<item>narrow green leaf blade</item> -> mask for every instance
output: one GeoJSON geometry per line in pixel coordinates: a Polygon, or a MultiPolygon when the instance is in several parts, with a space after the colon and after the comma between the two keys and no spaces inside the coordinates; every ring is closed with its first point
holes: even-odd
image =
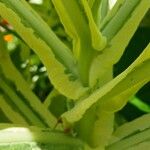
{"type": "Polygon", "coordinates": [[[62,117],[65,121],[66,120],[71,123],[75,122],[81,119],[86,110],[91,107],[94,103],[99,102],[101,108],[104,110],[112,112],[112,113],[119,110],[126,104],[129,99],[129,97],[136,93],[138,89],[148,82],[149,80],[150,82],[150,72],[146,72],[149,70],[150,66],[150,44],[149,44],[142,54],[139,57],[131,66],[118,76],[114,79],[101,88],[100,88],[88,97],[84,99],[77,103],[75,107],[71,110],[63,114],[62,117]],[[123,98],[121,97],[124,96],[123,98]]]}
{"type": "MultiPolygon", "coordinates": [[[[4,43],[0,45],[0,54],[1,58],[0,61],[0,65],[5,76],[8,80],[12,81],[16,87],[16,88],[24,97],[29,105],[33,110],[34,111],[38,113],[41,118],[43,118],[43,122],[44,122],[50,127],[54,127],[56,123],[57,122],[55,117],[45,108],[38,97],[34,94],[29,86],[22,76],[21,74],[14,65],[5,47],[4,43]]],[[[5,41],[2,41],[2,36],[0,36],[0,41],[1,43],[5,41]]]]}
{"type": "Polygon", "coordinates": [[[117,1],[113,7],[108,13],[107,15],[101,23],[100,26],[101,30],[103,30],[108,23],[109,23],[119,10],[123,4],[124,4],[125,0],[117,0],[117,1]]]}
{"type": "Polygon", "coordinates": [[[134,134],[134,135],[124,139],[118,142],[111,145],[110,144],[108,148],[105,149],[109,150],[113,150],[120,149],[120,147],[124,150],[130,149],[131,147],[131,150],[133,146],[133,148],[138,147],[138,144],[144,142],[149,142],[150,134],[150,129],[147,129],[147,130],[139,132],[140,133],[134,134]]]}
{"type": "Polygon", "coordinates": [[[81,82],[77,79],[74,81],[70,80],[70,78],[77,78],[78,74],[75,70],[76,70],[76,67],[73,56],[71,54],[66,46],[62,45],[58,39],[55,40],[56,37],[49,28],[42,20],[25,2],[25,1],[20,0],[14,1],[15,3],[11,1],[4,1],[0,0],[0,14],[11,23],[16,30],[25,41],[38,55],[44,64],[47,69],[47,71],[52,83],[59,92],[63,94],[72,99],[76,99],[80,97],[83,93],[84,94],[87,89],[83,87],[81,82]],[[59,62],[57,58],[58,58],[57,54],[53,55],[52,49],[58,50],[62,51],[59,54],[63,53],[63,60],[66,60],[68,65],[70,66],[71,70],[71,72],[69,68],[69,74],[64,73],[66,69],[68,73],[68,67],[64,67],[64,65],[59,62]],[[69,59],[64,57],[63,49],[66,49],[67,53],[67,56],[69,52],[69,58],[70,56],[73,58],[69,59]],[[45,38],[53,44],[53,46],[49,48],[49,44],[43,39],[45,38]],[[38,35],[39,33],[44,35],[44,37],[43,37],[38,35]],[[42,25],[42,27],[36,26],[40,24],[42,25]],[[59,46],[60,47],[62,48],[62,49],[60,50],[59,46]],[[40,32],[44,29],[42,33],[40,32]],[[27,19],[30,18],[30,20],[27,19]],[[29,23],[32,22],[32,24],[29,23]],[[28,12],[27,14],[25,13],[28,12]]]}
{"type": "Polygon", "coordinates": [[[5,97],[0,94],[0,107],[1,109],[7,117],[12,123],[17,123],[15,124],[19,123],[17,124],[21,123],[20,124],[28,125],[27,121],[21,116],[22,115],[17,112],[15,111],[17,110],[13,110],[13,106],[11,106],[6,102],[8,101],[4,98],[5,97]]]}
{"type": "Polygon", "coordinates": [[[136,144],[126,149],[129,150],[142,150],[146,149],[150,147],[150,141],[148,140],[145,141],[138,144],[136,144]]]}
{"type": "Polygon", "coordinates": [[[89,68],[90,68],[93,57],[97,50],[100,51],[104,48],[106,44],[106,40],[102,35],[98,29],[95,23],[89,6],[86,0],[78,1],[70,0],[66,0],[58,1],[52,0],[53,3],[57,12],[64,27],[69,36],[73,39],[73,52],[77,60],[81,81],[85,84],[83,85],[88,86],[89,78],[89,68]]]}
{"type": "Polygon", "coordinates": [[[112,139],[111,138],[110,143],[113,143],[125,138],[129,136],[131,136],[137,132],[143,131],[149,128],[150,128],[150,114],[146,114],[130,122],[128,122],[117,128],[116,131],[114,131],[112,139]]]}
{"type": "MultiPolygon", "coordinates": [[[[90,72],[90,76],[96,79],[100,79],[107,74],[108,69],[118,62],[124,51],[130,40],[137,28],[140,22],[141,21],[148,10],[150,6],[150,1],[144,0],[140,1],[138,0],[136,6],[131,14],[130,13],[127,19],[126,19],[124,24],[120,27],[118,32],[115,34],[106,47],[103,51],[103,54],[100,54],[93,62],[90,72]]],[[[130,5],[131,1],[129,3],[127,0],[126,4],[130,5]]],[[[95,81],[91,81],[90,81],[91,83],[95,81]]],[[[135,0],[134,4],[136,2],[135,0]]],[[[122,4],[122,2],[119,3],[122,4]]],[[[116,25],[111,25],[114,26],[116,25]]],[[[92,78],[90,79],[92,80],[92,78]]],[[[117,21],[116,22],[117,24],[117,21]]]]}
{"type": "Polygon", "coordinates": [[[14,105],[20,110],[20,114],[23,114],[24,118],[29,121],[28,122],[28,123],[34,125],[40,126],[41,127],[45,127],[45,125],[40,119],[32,110],[33,109],[30,109],[28,105],[26,105],[23,101],[10,86],[1,78],[0,79],[0,89],[7,95],[8,95],[9,98],[13,104],[12,106],[14,105]]]}
{"type": "Polygon", "coordinates": [[[131,104],[138,108],[140,110],[147,113],[150,113],[150,106],[146,103],[137,97],[135,95],[134,98],[133,96],[129,102],[131,104]]]}

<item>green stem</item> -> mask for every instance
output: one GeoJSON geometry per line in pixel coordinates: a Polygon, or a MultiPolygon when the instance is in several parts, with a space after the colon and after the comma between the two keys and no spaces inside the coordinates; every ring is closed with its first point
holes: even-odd
{"type": "Polygon", "coordinates": [[[11,122],[20,124],[29,125],[25,119],[24,119],[22,115],[16,112],[16,110],[13,110],[13,106],[12,105],[10,106],[7,101],[7,100],[4,96],[0,94],[0,107],[1,109],[7,117],[11,122]]]}
{"type": "MultiPolygon", "coordinates": [[[[7,8],[9,8],[13,10],[21,19],[22,22],[26,27],[34,29],[34,34],[43,39],[46,43],[52,50],[55,55],[55,57],[75,75],[77,76],[77,73],[75,69],[75,61],[71,52],[68,47],[63,44],[58,38],[52,30],[48,26],[36,13],[25,1],[21,0],[16,0],[14,1],[10,0],[4,1],[6,0],[1,0],[0,2],[5,4],[7,8]]],[[[20,31],[17,30],[17,27],[16,30],[20,35],[20,31]]],[[[15,26],[13,23],[12,25],[15,27],[15,26]]],[[[1,15],[3,16],[2,12],[1,15]]]]}
{"type": "Polygon", "coordinates": [[[101,23],[100,27],[102,31],[105,27],[112,19],[117,13],[120,8],[121,8],[125,1],[126,0],[117,0],[117,1],[114,6],[108,13],[107,15],[101,23]]]}
{"type": "Polygon", "coordinates": [[[6,95],[10,96],[9,97],[12,101],[18,108],[23,114],[33,125],[37,125],[41,127],[45,127],[45,123],[44,125],[43,123],[31,110],[23,101],[13,90],[4,80],[0,78],[0,87],[6,95]]]}
{"type": "Polygon", "coordinates": [[[108,12],[109,8],[108,0],[102,0],[101,5],[101,21],[104,19],[108,12]]]}
{"type": "Polygon", "coordinates": [[[107,112],[100,107],[99,110],[98,109],[96,113],[97,119],[94,123],[93,128],[90,139],[90,145],[94,147],[96,147],[100,146],[104,148],[108,143],[109,140],[111,136],[113,131],[114,119],[114,113],[107,112]]]}
{"type": "MultiPolygon", "coordinates": [[[[18,91],[20,91],[26,99],[27,101],[27,103],[29,103],[33,110],[39,114],[39,115],[48,126],[53,128],[55,125],[57,121],[55,117],[47,110],[41,102],[39,98],[33,93],[29,86],[20,73],[14,65],[10,58],[10,57],[6,49],[4,44],[2,45],[0,45],[0,56],[1,56],[0,60],[0,64],[3,72],[7,79],[11,80],[15,85],[18,91]]],[[[0,37],[0,43],[3,42],[1,38],[3,37],[0,37]]]]}
{"type": "Polygon", "coordinates": [[[125,22],[130,16],[136,6],[142,1],[138,0],[130,1],[132,0],[126,0],[124,4],[122,6],[118,11],[114,17],[107,23],[109,24],[106,24],[104,29],[102,29],[102,31],[103,35],[107,37],[110,40],[119,30],[124,24],[125,22]]]}

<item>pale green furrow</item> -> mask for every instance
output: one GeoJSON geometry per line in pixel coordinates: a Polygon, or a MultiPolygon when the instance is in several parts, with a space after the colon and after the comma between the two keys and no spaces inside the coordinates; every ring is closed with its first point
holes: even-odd
{"type": "MultiPolygon", "coordinates": [[[[41,34],[43,33],[45,37],[53,43],[57,47],[51,47],[57,50],[60,48],[58,47],[63,47],[63,49],[68,49],[58,42],[54,40],[55,38],[48,27],[45,24],[40,18],[36,15],[32,13],[31,8],[29,8],[25,5],[25,1],[19,1],[17,0],[13,2],[9,0],[10,1],[0,1],[0,15],[9,21],[13,26],[18,33],[25,41],[38,55],[44,64],[47,69],[48,75],[50,77],[51,81],[54,86],[59,92],[72,99],[76,99],[83,95],[87,89],[82,86],[81,82],[77,79],[73,81],[69,78],[75,78],[73,73],[65,74],[64,71],[69,69],[63,66],[56,58],[58,58],[58,56],[53,54],[51,48],[46,44],[47,43],[40,38],[44,38],[39,35],[39,29],[41,34]],[[39,26],[38,27],[39,24],[43,24],[39,26]],[[27,14],[25,13],[28,12],[27,14]],[[23,23],[26,22],[25,24],[23,23]],[[27,24],[28,26],[25,25],[27,24]]],[[[64,58],[64,60],[68,61],[69,64],[73,70],[77,67],[70,62],[73,59],[64,58]]],[[[64,56],[63,50],[60,50],[63,54],[64,56]]]]}

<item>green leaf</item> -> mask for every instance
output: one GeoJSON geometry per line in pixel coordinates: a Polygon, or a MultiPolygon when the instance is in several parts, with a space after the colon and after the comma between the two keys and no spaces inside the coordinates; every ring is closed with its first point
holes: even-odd
{"type": "Polygon", "coordinates": [[[94,105],[89,109],[88,109],[81,119],[76,123],[75,122],[75,126],[74,129],[75,127],[75,132],[77,132],[77,137],[78,137],[84,141],[86,141],[90,146],[91,144],[90,139],[91,141],[91,136],[93,128],[93,126],[95,122],[97,119],[97,115],[95,115],[96,113],[96,105],[94,105]]]}
{"type": "Polygon", "coordinates": [[[150,141],[147,140],[138,144],[135,144],[135,145],[128,148],[126,149],[129,150],[143,150],[148,148],[149,146],[150,148],[150,141]]]}
{"type": "Polygon", "coordinates": [[[81,1],[68,0],[56,1],[54,0],[52,1],[65,29],[68,34],[73,40],[73,52],[78,62],[79,69],[81,81],[83,82],[85,86],[88,86],[89,76],[89,70],[91,63],[92,58],[93,60],[94,52],[95,54],[97,49],[99,51],[101,50],[105,47],[106,43],[106,39],[102,36],[97,27],[92,16],[92,14],[87,2],[88,1],[83,0],[80,2],[81,1]]]}
{"type": "Polygon", "coordinates": [[[101,23],[100,26],[101,30],[105,28],[105,27],[109,22],[110,21],[111,21],[113,17],[114,19],[114,17],[117,13],[123,4],[124,4],[125,0],[117,0],[117,1],[113,7],[108,13],[104,19],[101,23]]]}
{"type": "Polygon", "coordinates": [[[111,137],[113,131],[114,125],[114,113],[109,113],[111,112],[104,111],[101,109],[99,110],[97,110],[96,115],[97,118],[95,122],[94,121],[93,129],[91,133],[90,140],[90,142],[89,142],[91,146],[96,147],[100,146],[101,148],[105,148],[106,145],[108,145],[108,142],[111,137]]]}
{"type": "Polygon", "coordinates": [[[150,44],[149,44],[144,51],[136,60],[136,61],[123,72],[104,86],[98,89],[89,96],[86,98],[78,102],[73,109],[63,114],[62,117],[65,120],[71,123],[75,122],[81,119],[84,113],[94,104],[98,102],[99,103],[99,107],[104,110],[110,112],[115,112],[119,110],[126,104],[129,99],[129,97],[136,93],[138,89],[139,89],[150,80],[150,72],[146,71],[149,70],[150,66],[150,44]]]}
{"type": "Polygon", "coordinates": [[[122,139],[125,139],[127,137],[132,136],[132,135],[145,130],[149,128],[150,128],[150,114],[146,114],[130,122],[128,122],[122,125],[116,129],[116,132],[115,130],[112,136],[112,140],[111,138],[110,143],[114,143],[122,139]]]}
{"type": "Polygon", "coordinates": [[[92,4],[92,1],[89,1],[89,6],[91,6],[91,10],[93,17],[94,20],[96,25],[97,25],[98,29],[100,29],[101,21],[101,2],[103,1],[99,0],[94,0],[92,4]]]}
{"type": "Polygon", "coordinates": [[[105,18],[108,12],[109,8],[108,4],[109,4],[108,0],[94,0],[92,4],[90,4],[91,3],[89,0],[89,6],[90,5],[92,5],[91,9],[94,20],[98,28],[99,30],[101,26],[101,25],[103,22],[103,21],[105,18]]]}
{"type": "MultiPolygon", "coordinates": [[[[55,118],[43,105],[40,101],[38,97],[34,94],[29,86],[22,76],[21,74],[14,65],[10,58],[10,57],[6,49],[4,44],[1,44],[0,47],[0,65],[2,69],[3,74],[4,72],[5,77],[11,81],[15,84],[16,88],[17,91],[21,92],[21,93],[26,100],[26,104],[27,103],[30,105],[25,107],[30,107],[30,110],[32,107],[32,111],[35,111],[43,120],[49,127],[54,127],[56,123],[56,119],[55,118]]],[[[2,35],[0,35],[0,41],[1,43],[5,41],[2,40],[2,35]]],[[[1,85],[2,86],[2,84],[6,84],[5,83],[1,83],[1,85]]],[[[24,115],[28,115],[28,112],[27,114],[24,115]]],[[[3,87],[1,87],[1,88],[5,88],[3,87]]],[[[12,96],[10,95],[9,95],[10,97],[12,96]]],[[[3,82],[5,81],[0,81],[3,82]]]]}
{"type": "Polygon", "coordinates": [[[78,74],[76,68],[75,61],[70,50],[61,42],[47,25],[29,6],[25,1],[21,0],[16,0],[12,2],[11,0],[7,1],[0,0],[0,15],[6,19],[12,24],[16,31],[35,52],[40,58],[44,64],[47,69],[47,71],[52,83],[59,92],[70,98],[75,99],[79,98],[80,96],[84,94],[87,89],[83,87],[81,82],[77,78],[78,74]],[[67,70],[68,74],[65,73],[65,70],[67,70]],[[74,81],[70,79],[72,79],[72,78],[77,80],[74,81]]]}
{"type": "MultiPolygon", "coordinates": [[[[90,31],[91,33],[92,43],[93,47],[97,50],[102,50],[106,45],[106,38],[102,36],[101,32],[99,31],[94,21],[91,10],[90,9],[88,6],[88,2],[87,4],[86,0],[82,0],[82,2],[84,9],[86,13],[87,19],[88,17],[90,31]]],[[[106,0],[105,1],[106,3],[106,0]]]]}
{"type": "MultiPolygon", "coordinates": [[[[31,28],[36,36],[43,39],[49,46],[59,61],[66,66],[67,66],[73,63],[74,60],[70,51],[58,38],[42,19],[40,17],[24,0],[16,0],[12,2],[11,0],[5,1],[1,0],[1,4],[6,4],[2,6],[4,7],[3,8],[1,11],[3,17],[3,13],[4,9],[6,11],[4,8],[5,7],[7,6],[7,8],[10,12],[12,10],[15,15],[16,13],[16,20],[18,16],[19,17],[22,24],[23,25],[27,28],[29,29],[31,28]],[[69,63],[64,61],[69,61],[70,64],[67,64],[69,63]]],[[[13,24],[12,25],[15,27],[13,24]]],[[[24,37],[23,35],[22,37],[24,37]]],[[[17,32],[17,29],[16,30],[17,32]]]]}
{"type": "MultiPolygon", "coordinates": [[[[128,44],[130,40],[137,28],[140,22],[141,21],[148,10],[150,6],[150,1],[145,0],[139,1],[139,0],[127,2],[129,1],[127,0],[125,5],[124,3],[121,8],[118,10],[116,14],[112,19],[116,17],[117,18],[118,16],[119,15],[125,15],[127,18],[122,22],[118,23],[116,18],[116,20],[115,23],[110,25],[110,29],[111,29],[113,33],[116,30],[112,28],[115,27],[117,27],[121,23],[122,25],[121,26],[117,28],[117,33],[114,34],[112,38],[108,43],[108,44],[105,49],[104,49],[102,54],[101,54],[95,58],[91,67],[90,74],[91,79],[90,83],[93,84],[98,80],[101,80],[101,78],[107,75],[107,71],[116,63],[118,62],[128,44]],[[128,8],[125,12],[121,12],[125,9],[124,7],[129,7],[129,9],[131,12],[126,13],[127,10],[128,12],[128,8]],[[136,7],[132,8],[133,4],[131,3],[136,3],[136,7]],[[119,10],[122,11],[119,13],[119,10]],[[123,10],[121,10],[122,7],[123,10]],[[117,26],[115,25],[118,24],[117,26]]],[[[119,6],[122,4],[122,1],[120,1],[119,6]]],[[[111,35],[109,31],[107,35],[111,35]]],[[[108,21],[111,22],[111,21],[112,20],[108,21]]],[[[120,18],[121,16],[118,19],[120,18]]]]}
{"type": "Polygon", "coordinates": [[[81,119],[76,123],[75,124],[75,130],[77,133],[77,137],[78,137],[84,141],[85,141],[93,148],[97,147],[97,149],[104,149],[105,145],[107,145],[109,140],[111,136],[113,131],[114,121],[114,113],[107,112],[102,109],[96,109],[98,108],[96,104],[95,104],[87,110],[81,119]]]}
{"type": "Polygon", "coordinates": [[[138,144],[143,142],[147,142],[148,141],[149,143],[150,133],[150,129],[147,129],[147,130],[139,132],[139,133],[132,135],[134,136],[127,137],[127,138],[120,141],[111,145],[110,144],[108,148],[105,149],[108,150],[113,150],[120,149],[120,147],[124,150],[132,148],[138,147],[138,144]]]}
{"type": "Polygon", "coordinates": [[[136,147],[140,149],[142,149],[139,147],[143,147],[145,144],[147,145],[149,141],[150,135],[150,114],[147,114],[132,121],[121,126],[113,133],[112,138],[110,142],[110,145],[105,149],[111,150],[115,150],[120,148],[118,147],[122,147],[122,149],[132,149],[136,147]]]}
{"type": "Polygon", "coordinates": [[[150,113],[150,106],[146,103],[142,101],[142,100],[135,96],[134,97],[133,96],[129,102],[131,104],[138,108],[140,110],[147,113],[150,113]]]}

